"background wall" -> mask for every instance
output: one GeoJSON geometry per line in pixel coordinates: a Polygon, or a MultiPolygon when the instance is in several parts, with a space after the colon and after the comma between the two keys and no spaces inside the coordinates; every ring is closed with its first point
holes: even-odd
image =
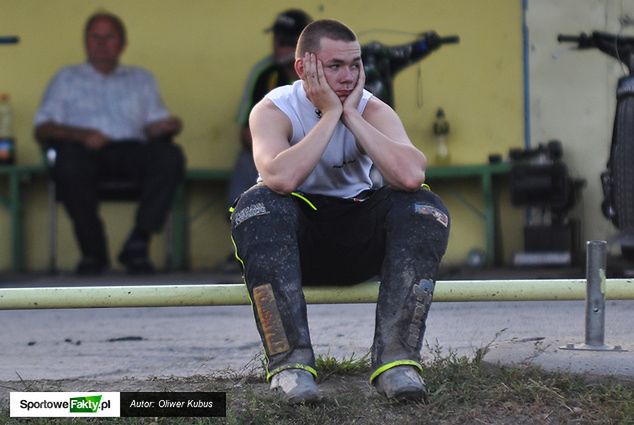
{"type": "MultiPolygon", "coordinates": [[[[102,8],[120,15],[128,27],[129,45],[122,61],[147,67],[156,74],[165,102],[173,113],[182,117],[186,128],[177,140],[186,151],[189,166],[230,169],[238,148],[237,129],[233,121],[244,81],[252,64],[270,52],[271,39],[262,30],[270,25],[278,12],[289,7],[301,7],[315,18],[330,17],[340,19],[356,30],[362,43],[376,40],[388,44],[406,43],[425,30],[436,30],[440,35],[459,34],[461,43],[445,47],[398,75],[395,82],[396,107],[413,142],[425,151],[433,162],[435,145],[430,131],[436,108],[443,107],[451,126],[449,146],[454,163],[484,163],[489,153],[507,153],[510,147],[523,146],[522,9],[521,1],[497,0],[406,0],[395,3],[378,0],[269,1],[243,0],[134,0],[60,0],[45,2],[34,0],[3,0],[0,25],[3,35],[20,35],[20,44],[0,47],[0,92],[10,92],[16,116],[17,155],[19,163],[37,163],[41,156],[32,136],[31,123],[43,91],[52,75],[63,65],[84,61],[82,30],[86,17],[102,8]]],[[[192,267],[209,267],[225,258],[230,248],[224,213],[224,193],[197,184],[190,207],[192,267]]],[[[462,262],[472,247],[484,247],[483,222],[457,199],[464,198],[479,208],[481,204],[477,183],[459,185],[437,185],[433,187],[446,199],[454,219],[447,262],[462,262]]],[[[33,270],[46,268],[47,217],[44,180],[27,187],[26,208],[28,267],[33,270]]],[[[133,210],[131,205],[104,204],[103,209],[113,259],[131,226],[133,210]]],[[[509,206],[507,196],[503,198],[506,255],[521,244],[521,215],[509,206]]],[[[66,215],[61,213],[59,231],[62,268],[73,268],[79,256],[66,215]]],[[[8,217],[3,210],[0,214],[0,269],[7,269],[9,260],[8,217]]],[[[161,236],[153,242],[153,258],[158,262],[164,253],[161,236]]]]}
{"type": "Polygon", "coordinates": [[[562,0],[555,2],[544,0],[529,0],[526,14],[529,31],[531,141],[532,145],[552,139],[560,139],[564,148],[564,158],[574,176],[586,179],[581,201],[571,215],[581,218],[583,225],[582,240],[605,239],[617,231],[602,214],[600,208],[603,197],[600,185],[600,174],[605,168],[608,156],[616,101],[615,94],[617,79],[628,73],[618,62],[595,49],[585,50],[571,50],[571,44],[561,44],[557,42],[557,35],[587,33],[597,30],[634,36],[634,27],[621,25],[621,20],[634,17],[634,2],[623,0],[562,0]]]}

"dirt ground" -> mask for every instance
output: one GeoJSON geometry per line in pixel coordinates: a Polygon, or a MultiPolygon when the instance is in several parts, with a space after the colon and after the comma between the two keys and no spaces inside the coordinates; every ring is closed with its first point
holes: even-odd
{"type": "MultiPolygon", "coordinates": [[[[261,347],[249,306],[153,308],[36,310],[0,311],[0,406],[6,407],[11,391],[226,391],[229,402],[233,397],[240,405],[248,397],[265,400],[271,396],[262,378],[261,347]]],[[[471,356],[480,348],[493,343],[490,355],[501,361],[533,362],[543,352],[557,359],[563,358],[556,341],[576,343],[583,342],[585,302],[473,302],[469,303],[435,303],[430,312],[424,357],[430,358],[430,347],[440,347],[442,351],[471,356]]],[[[311,334],[316,354],[344,359],[354,355],[358,359],[369,352],[374,330],[374,304],[348,304],[344,305],[308,305],[311,334]]],[[[569,353],[563,366],[578,365],[581,358],[606,359],[634,373],[632,329],[634,325],[631,301],[610,302],[606,306],[606,343],[620,344],[630,351],[615,356],[569,353]]],[[[353,401],[356,394],[373,403],[383,403],[364,375],[332,376],[319,384],[327,399],[335,401],[343,397],[353,401]]]]}

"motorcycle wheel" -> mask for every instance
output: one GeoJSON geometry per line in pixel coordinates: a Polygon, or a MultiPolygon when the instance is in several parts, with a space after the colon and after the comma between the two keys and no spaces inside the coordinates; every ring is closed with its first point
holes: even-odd
{"type": "MultiPolygon", "coordinates": [[[[616,224],[622,234],[634,234],[634,95],[623,96],[618,102],[615,121],[611,163],[612,167],[613,189],[613,199],[617,220],[616,224]]],[[[634,246],[622,245],[622,255],[629,260],[634,260],[634,246]]]]}

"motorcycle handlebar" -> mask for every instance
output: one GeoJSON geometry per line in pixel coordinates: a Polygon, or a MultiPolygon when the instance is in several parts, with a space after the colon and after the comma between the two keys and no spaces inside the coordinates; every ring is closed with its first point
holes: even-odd
{"type": "Polygon", "coordinates": [[[19,37],[17,36],[0,36],[0,44],[15,44],[19,42],[19,37]]]}
{"type": "Polygon", "coordinates": [[[599,31],[594,31],[589,34],[585,33],[581,33],[578,35],[571,35],[559,34],[557,38],[558,42],[572,42],[577,43],[579,48],[585,48],[596,47],[600,49],[604,46],[608,46],[611,48],[615,48],[626,47],[631,48],[634,44],[634,37],[620,34],[615,34],[599,31]]]}
{"type": "Polygon", "coordinates": [[[557,38],[559,42],[574,42],[577,49],[589,49],[594,48],[618,60],[627,66],[630,70],[630,72],[634,72],[634,36],[628,36],[620,34],[614,34],[601,31],[593,31],[589,34],[583,32],[578,35],[569,35],[559,34],[557,38]]]}
{"type": "MultiPolygon", "coordinates": [[[[582,36],[573,35],[569,35],[559,34],[557,38],[558,42],[562,43],[563,42],[576,42],[578,43],[582,37],[582,36]]],[[[585,36],[585,34],[582,35],[585,36]]]]}
{"type": "Polygon", "coordinates": [[[453,35],[449,36],[444,36],[439,38],[440,45],[441,44],[455,44],[459,43],[460,39],[461,38],[457,35],[453,35]]]}
{"type": "Polygon", "coordinates": [[[582,49],[598,47],[598,32],[594,32],[590,35],[583,33],[576,35],[571,35],[559,34],[557,38],[558,42],[563,43],[568,42],[577,43],[577,48],[582,49]]]}

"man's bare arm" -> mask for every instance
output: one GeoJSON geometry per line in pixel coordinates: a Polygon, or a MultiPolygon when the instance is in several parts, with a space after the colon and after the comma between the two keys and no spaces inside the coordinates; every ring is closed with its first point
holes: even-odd
{"type": "Polygon", "coordinates": [[[320,120],[301,141],[291,147],[289,140],[292,135],[291,123],[287,116],[282,112],[268,99],[264,99],[253,108],[250,117],[250,126],[253,139],[253,151],[255,163],[265,185],[274,191],[283,194],[291,193],[299,187],[313,170],[319,161],[331,138],[335,127],[339,120],[339,116],[333,113],[325,113],[320,120]]]}
{"type": "Polygon", "coordinates": [[[109,143],[109,139],[99,131],[54,123],[51,120],[36,127],[34,133],[36,140],[41,143],[45,143],[53,141],[61,141],[73,143],[80,143],[91,149],[98,149],[109,143]]]}
{"type": "Polygon", "coordinates": [[[412,144],[407,135],[400,119],[390,107],[378,99],[372,98],[368,103],[363,114],[357,113],[344,113],[344,122],[356,138],[358,144],[371,158],[387,182],[393,187],[400,190],[409,191],[417,190],[424,181],[427,161],[425,155],[412,144]]]}
{"type": "Polygon", "coordinates": [[[179,133],[182,129],[182,121],[178,117],[172,116],[165,119],[154,122],[148,125],[143,129],[148,139],[155,139],[157,138],[173,136],[179,133]]]}
{"type": "Polygon", "coordinates": [[[359,79],[353,91],[344,102],[342,120],[349,130],[353,133],[360,148],[369,155],[387,182],[393,187],[400,190],[409,191],[417,190],[425,180],[426,157],[410,141],[400,119],[393,109],[380,100],[374,97],[370,99],[362,115],[358,110],[358,106],[363,93],[365,78],[363,67],[361,65],[359,79]]]}
{"type": "Polygon", "coordinates": [[[301,141],[291,147],[292,127],[289,118],[266,98],[255,106],[251,113],[249,122],[253,141],[253,152],[256,166],[265,184],[272,190],[279,193],[287,194],[297,189],[315,168],[327,146],[341,117],[343,107],[340,100],[328,84],[324,75],[323,67],[314,54],[307,53],[299,62],[300,72],[306,92],[310,100],[322,113],[320,120],[301,141]]]}

